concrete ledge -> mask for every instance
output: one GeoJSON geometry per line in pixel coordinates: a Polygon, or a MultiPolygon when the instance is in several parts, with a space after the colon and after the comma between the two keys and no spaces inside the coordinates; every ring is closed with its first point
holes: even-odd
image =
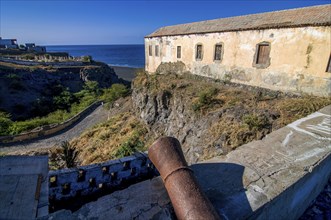
{"type": "Polygon", "coordinates": [[[48,156],[7,156],[5,157],[0,157],[0,198],[1,196],[0,205],[0,219],[32,219],[49,215],[48,214],[48,188],[48,156]]]}
{"type": "MultiPolygon", "coordinates": [[[[224,156],[215,158],[191,166],[198,180],[220,215],[227,219],[296,219],[301,216],[304,211],[315,197],[320,193],[331,174],[331,105],[321,110],[297,121],[268,135],[265,139],[244,145],[224,156]]],[[[101,198],[95,202],[87,204],[75,212],[65,212],[60,213],[67,217],[83,216],[87,218],[116,216],[117,219],[161,219],[172,219],[171,208],[167,207],[170,203],[162,182],[161,177],[136,184],[126,189],[101,198]],[[129,201],[144,201],[141,203],[133,203],[129,201]]],[[[54,219],[61,219],[56,217],[58,213],[53,213],[54,219]]]]}
{"type": "Polygon", "coordinates": [[[314,113],[270,134],[264,140],[252,142],[242,146],[224,157],[215,158],[202,164],[194,165],[197,177],[208,195],[216,206],[220,214],[230,219],[295,219],[299,218],[310,203],[321,191],[331,175],[331,155],[331,105],[318,112],[314,113]],[[238,168],[227,171],[215,168],[213,173],[201,167],[211,164],[227,163],[220,167],[229,167],[229,163],[236,164],[232,166],[241,166],[243,169],[238,168]],[[234,179],[233,174],[236,171],[238,180],[234,179]],[[221,193],[220,196],[215,196],[215,191],[221,193]],[[238,170],[243,172],[242,175],[238,175],[238,170]],[[237,188],[232,186],[237,182],[237,188]],[[241,207],[239,212],[237,207],[241,207]]]}

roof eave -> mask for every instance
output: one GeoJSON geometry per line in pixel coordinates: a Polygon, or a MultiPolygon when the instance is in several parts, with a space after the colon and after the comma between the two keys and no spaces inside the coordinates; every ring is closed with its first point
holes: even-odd
{"type": "Polygon", "coordinates": [[[171,36],[179,36],[196,34],[200,34],[217,33],[222,33],[240,31],[260,30],[272,29],[289,28],[296,28],[305,27],[312,26],[310,27],[327,26],[331,26],[331,20],[330,22],[320,23],[309,24],[289,25],[284,26],[280,25],[277,25],[268,27],[264,27],[244,28],[232,29],[221,31],[211,31],[191,32],[186,33],[168,34],[153,34],[153,33],[144,37],[145,39],[148,38],[160,37],[171,36]]]}

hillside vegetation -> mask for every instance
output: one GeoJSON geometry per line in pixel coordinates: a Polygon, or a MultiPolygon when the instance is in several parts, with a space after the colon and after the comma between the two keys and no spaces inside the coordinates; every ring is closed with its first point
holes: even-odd
{"type": "Polygon", "coordinates": [[[81,136],[70,142],[79,151],[78,164],[90,164],[129,155],[136,151],[144,151],[158,137],[164,135],[174,136],[180,140],[187,160],[191,163],[212,157],[225,154],[239,146],[254,140],[262,139],[265,135],[313,112],[331,103],[331,99],[311,96],[300,96],[241,85],[190,75],[177,75],[173,74],[161,75],[148,75],[144,73],[140,73],[133,83],[132,97],[118,107],[114,107],[111,111],[116,110],[120,113],[111,118],[106,122],[87,131],[81,136]]]}
{"type": "MultiPolygon", "coordinates": [[[[0,135],[13,135],[32,130],[41,126],[60,123],[72,117],[96,101],[103,100],[110,102],[121,96],[127,95],[129,91],[126,86],[118,83],[126,83],[119,79],[112,68],[105,64],[96,62],[89,58],[89,62],[83,62],[79,65],[73,66],[63,66],[59,67],[48,65],[43,65],[42,61],[35,65],[27,65],[15,64],[7,62],[0,62],[0,135]]],[[[54,66],[58,63],[54,61],[54,66]]]]}
{"type": "MultiPolygon", "coordinates": [[[[11,121],[9,113],[1,112],[0,110],[0,135],[13,135],[18,134],[32,130],[41,126],[55,124],[60,123],[72,117],[83,110],[94,102],[101,100],[104,100],[110,103],[120,97],[126,96],[129,92],[128,88],[124,85],[120,84],[114,84],[109,88],[100,90],[96,81],[87,81],[82,91],[75,93],[71,93],[65,88],[58,96],[53,97],[53,108],[57,110],[45,116],[41,117],[36,117],[31,119],[20,121],[11,121]]],[[[40,106],[38,111],[41,111],[40,108],[50,108],[47,106],[40,106]]]]}

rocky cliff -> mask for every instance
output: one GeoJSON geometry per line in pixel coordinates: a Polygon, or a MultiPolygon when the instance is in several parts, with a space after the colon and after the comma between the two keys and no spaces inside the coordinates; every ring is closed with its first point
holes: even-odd
{"type": "Polygon", "coordinates": [[[273,130],[283,126],[310,111],[320,108],[329,103],[331,99],[316,99],[309,97],[303,98],[264,89],[217,81],[211,79],[189,75],[177,75],[173,74],[157,75],[149,75],[141,74],[133,83],[132,99],[137,115],[148,126],[151,139],[164,135],[177,137],[182,145],[187,160],[192,163],[210,158],[218,155],[225,154],[238,146],[251,141],[261,139],[273,130]]]}

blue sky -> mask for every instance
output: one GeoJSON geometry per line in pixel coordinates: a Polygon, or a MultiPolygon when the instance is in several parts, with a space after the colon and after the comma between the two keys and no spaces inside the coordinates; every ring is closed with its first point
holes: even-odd
{"type": "Polygon", "coordinates": [[[83,0],[44,0],[34,1],[26,0],[22,1],[12,0],[0,0],[0,36],[4,38],[17,38],[18,43],[34,42],[40,45],[76,45],[93,44],[143,44],[143,37],[149,34],[158,28],[164,26],[211,19],[241,15],[279,10],[323,4],[331,4],[330,0],[260,0],[252,1],[248,0],[216,1],[189,0],[177,1],[172,0],[164,1],[151,0],[147,1],[130,1],[124,0],[120,1],[106,0],[101,1],[83,0]]]}

